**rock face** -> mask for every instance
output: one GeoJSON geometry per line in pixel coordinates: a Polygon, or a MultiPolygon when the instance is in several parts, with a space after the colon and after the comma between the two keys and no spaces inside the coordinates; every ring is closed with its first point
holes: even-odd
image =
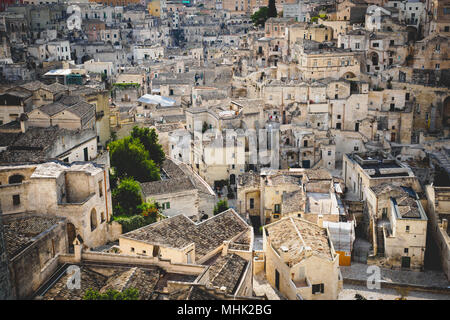
{"type": "Polygon", "coordinates": [[[8,261],[6,249],[4,239],[3,226],[1,218],[1,211],[0,213],[0,300],[4,300],[12,298],[12,290],[8,265],[8,261]]]}

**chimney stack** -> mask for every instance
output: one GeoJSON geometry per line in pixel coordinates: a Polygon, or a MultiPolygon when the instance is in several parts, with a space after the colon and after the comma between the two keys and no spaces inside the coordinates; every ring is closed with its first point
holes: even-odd
{"type": "Polygon", "coordinates": [[[19,118],[21,132],[24,133],[27,131],[28,127],[28,122],[27,124],[28,116],[24,113],[22,113],[19,118]]]}
{"type": "Polygon", "coordinates": [[[448,220],[446,219],[442,219],[442,227],[444,230],[445,231],[447,230],[448,226],[448,220]]]}

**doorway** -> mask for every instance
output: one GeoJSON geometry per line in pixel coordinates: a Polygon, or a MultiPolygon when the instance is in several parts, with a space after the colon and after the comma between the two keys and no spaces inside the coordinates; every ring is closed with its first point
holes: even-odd
{"type": "Polygon", "coordinates": [[[410,266],[411,259],[412,258],[404,256],[406,257],[402,257],[401,263],[401,267],[404,268],[408,268],[409,270],[410,266]]]}
{"type": "Polygon", "coordinates": [[[83,149],[84,153],[84,161],[89,161],[88,156],[88,148],[87,147],[83,149]]]}
{"type": "Polygon", "coordinates": [[[302,160],[302,168],[310,168],[310,160],[302,160]]]}

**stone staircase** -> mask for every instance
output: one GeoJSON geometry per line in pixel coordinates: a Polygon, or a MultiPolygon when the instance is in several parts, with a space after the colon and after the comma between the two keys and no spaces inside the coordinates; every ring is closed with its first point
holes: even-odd
{"type": "Polygon", "coordinates": [[[433,152],[432,154],[439,162],[442,167],[449,173],[450,173],[450,161],[449,157],[446,153],[442,152],[433,152]]]}
{"type": "Polygon", "coordinates": [[[383,230],[384,226],[378,226],[376,227],[377,233],[377,256],[380,257],[384,257],[385,249],[384,243],[384,239],[383,230]]]}

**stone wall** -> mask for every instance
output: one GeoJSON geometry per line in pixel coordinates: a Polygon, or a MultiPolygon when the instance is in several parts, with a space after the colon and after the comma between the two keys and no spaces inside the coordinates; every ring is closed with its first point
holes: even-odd
{"type": "Polygon", "coordinates": [[[12,292],[8,262],[3,234],[3,226],[2,222],[1,213],[0,214],[0,300],[4,300],[12,298],[12,292]]]}

